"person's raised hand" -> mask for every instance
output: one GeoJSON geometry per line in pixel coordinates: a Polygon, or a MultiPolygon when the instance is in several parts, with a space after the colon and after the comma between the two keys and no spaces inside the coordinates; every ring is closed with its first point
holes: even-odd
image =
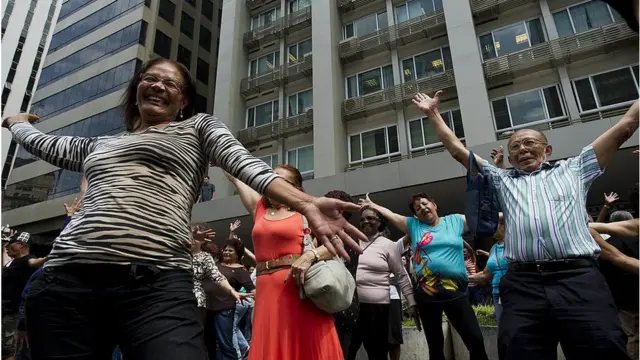
{"type": "Polygon", "coordinates": [[[500,148],[496,148],[492,149],[490,156],[497,168],[504,168],[504,151],[503,146],[498,147],[500,148]]]}
{"type": "Polygon", "coordinates": [[[7,117],[2,121],[2,127],[8,128],[9,127],[13,124],[19,122],[24,122],[35,123],[39,118],[40,117],[34,114],[21,113],[19,114],[7,117]]]}
{"type": "Polygon", "coordinates": [[[438,112],[438,107],[440,102],[440,98],[442,91],[440,90],[435,93],[433,97],[428,96],[427,94],[421,93],[417,93],[412,100],[415,105],[422,111],[427,114],[429,113],[438,112]]]}
{"type": "Polygon", "coordinates": [[[192,229],[192,236],[193,240],[200,242],[207,241],[211,241],[215,236],[215,232],[211,229],[205,229],[201,227],[196,227],[192,229]]]}
{"type": "Polygon", "coordinates": [[[605,205],[610,205],[619,199],[618,193],[612,192],[608,195],[605,192],[604,195],[605,205]]]}
{"type": "Polygon", "coordinates": [[[241,225],[241,221],[238,219],[231,223],[230,222],[229,232],[232,233],[236,231],[241,225]]]}
{"type": "Polygon", "coordinates": [[[72,217],[75,213],[81,206],[82,200],[77,198],[75,198],[72,203],[73,204],[69,205],[65,203],[64,206],[66,213],[68,217],[72,217]]]}
{"type": "Polygon", "coordinates": [[[346,259],[350,258],[344,248],[344,243],[353,248],[356,252],[361,253],[363,249],[348,235],[350,234],[356,238],[366,241],[367,237],[360,231],[346,220],[342,215],[342,211],[353,212],[359,211],[361,207],[355,204],[325,197],[318,197],[307,203],[302,210],[301,213],[306,216],[310,227],[317,240],[326,247],[329,252],[333,255],[338,255],[346,259]]]}
{"type": "Polygon", "coordinates": [[[358,202],[361,207],[361,210],[373,208],[375,205],[375,203],[370,199],[369,194],[370,193],[366,193],[364,199],[359,199],[359,202],[358,202]]]}

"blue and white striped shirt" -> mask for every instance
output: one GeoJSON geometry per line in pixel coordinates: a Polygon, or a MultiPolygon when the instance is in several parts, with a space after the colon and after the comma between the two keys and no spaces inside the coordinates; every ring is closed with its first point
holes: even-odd
{"type": "Polygon", "coordinates": [[[504,257],[511,262],[517,262],[578,257],[597,257],[601,250],[589,233],[586,200],[589,187],[596,178],[602,174],[594,149],[591,145],[584,148],[578,156],[557,162],[553,165],[545,163],[536,171],[528,173],[515,169],[502,170],[492,165],[486,160],[482,164],[493,176],[493,180],[503,212],[505,221],[505,246],[504,257]]]}

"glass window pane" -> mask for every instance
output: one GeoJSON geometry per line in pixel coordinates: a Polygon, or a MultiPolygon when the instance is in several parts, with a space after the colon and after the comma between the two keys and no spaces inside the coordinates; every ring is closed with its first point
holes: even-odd
{"type": "MultiPolygon", "coordinates": [[[[440,141],[440,140],[436,133],[431,121],[426,118],[423,118],[422,121],[424,132],[425,145],[429,145],[437,143],[441,142],[440,141]]],[[[447,117],[448,113],[442,113],[443,119],[447,117]]],[[[445,121],[448,122],[447,118],[445,121]]]]}
{"type": "Polygon", "coordinates": [[[291,95],[293,96],[289,96],[288,101],[288,115],[289,117],[294,116],[298,114],[297,109],[297,96],[295,95],[291,95]]]}
{"type": "Polygon", "coordinates": [[[558,88],[556,86],[552,86],[544,89],[543,91],[549,115],[549,118],[553,118],[560,117],[564,116],[564,113],[561,100],[558,92],[558,88]]]}
{"type": "Polygon", "coordinates": [[[353,23],[352,23],[345,26],[345,32],[344,37],[345,39],[350,38],[355,36],[353,23]]]}
{"type": "Polygon", "coordinates": [[[573,34],[573,30],[567,9],[554,14],[553,15],[559,37],[563,37],[568,36],[573,34]]]}
{"type": "Polygon", "coordinates": [[[464,131],[463,124],[461,116],[461,111],[459,110],[454,110],[451,112],[452,116],[452,122],[454,127],[454,131],[455,135],[459,138],[464,138],[464,131]]]}
{"type": "Polygon", "coordinates": [[[540,19],[534,19],[527,22],[529,32],[530,40],[532,46],[538,44],[545,42],[544,32],[541,23],[540,19]]]}
{"type": "Polygon", "coordinates": [[[384,12],[379,14],[378,15],[378,23],[377,30],[387,29],[386,28],[388,27],[388,20],[386,12],[384,12]]]}
{"type": "Polygon", "coordinates": [[[480,44],[483,60],[487,60],[496,57],[492,36],[491,34],[487,34],[479,37],[480,44]]]}
{"type": "Polygon", "coordinates": [[[352,76],[347,79],[347,98],[351,98],[359,96],[358,95],[358,89],[357,76],[352,76]]]}
{"type": "Polygon", "coordinates": [[[278,154],[274,154],[273,156],[272,154],[272,167],[274,167],[278,165],[279,163],[279,158],[278,154]]]}
{"type": "Polygon", "coordinates": [[[312,53],[312,41],[313,40],[309,39],[298,44],[298,53],[300,58],[303,59],[306,54],[308,54],[312,53]]]}
{"type": "Polygon", "coordinates": [[[299,171],[303,173],[313,171],[314,169],[314,165],[313,146],[309,146],[307,147],[301,148],[297,150],[298,162],[297,167],[299,171]]]}
{"type": "Polygon", "coordinates": [[[275,100],[274,102],[273,100],[273,119],[278,119],[280,115],[279,110],[279,100],[275,100]]]}
{"type": "Polygon", "coordinates": [[[512,53],[529,47],[528,35],[527,34],[524,23],[519,23],[493,32],[495,43],[494,45],[497,51],[498,56],[512,53]]]}
{"type": "Polygon", "coordinates": [[[384,128],[362,133],[362,149],[363,159],[377,156],[387,154],[387,150],[385,129],[384,128]]]}
{"type": "Polygon", "coordinates": [[[414,75],[413,58],[409,58],[411,59],[407,59],[403,60],[402,64],[403,70],[403,78],[405,82],[410,81],[415,79],[414,75]]]}
{"type": "Polygon", "coordinates": [[[392,65],[387,65],[382,68],[383,80],[383,88],[386,89],[390,88],[394,86],[393,72],[393,68],[392,65]]]}
{"type": "Polygon", "coordinates": [[[367,95],[368,94],[382,90],[381,69],[378,68],[367,72],[362,73],[358,75],[358,80],[359,96],[367,95]]]}
{"type": "Polygon", "coordinates": [[[298,57],[298,46],[296,45],[294,45],[289,47],[289,62],[296,62],[298,57]]]}
{"type": "Polygon", "coordinates": [[[443,9],[443,5],[442,0],[434,0],[434,7],[436,10],[443,9]]]}
{"type": "Polygon", "coordinates": [[[273,108],[272,107],[272,103],[268,103],[266,104],[260,105],[255,108],[255,126],[258,126],[266,124],[271,122],[273,114],[272,113],[273,108]]]}
{"type": "Polygon", "coordinates": [[[407,5],[405,4],[400,6],[396,7],[396,21],[397,23],[401,23],[408,20],[409,19],[407,11],[407,5]]]}
{"type": "Polygon", "coordinates": [[[298,113],[305,113],[310,110],[313,106],[313,93],[312,89],[305,91],[298,94],[298,113]]]}
{"type": "Polygon", "coordinates": [[[420,119],[409,122],[410,140],[412,150],[413,149],[418,148],[424,146],[423,136],[421,124],[421,120],[420,119]]]}
{"type": "Polygon", "coordinates": [[[354,135],[350,137],[350,153],[351,161],[357,161],[361,160],[360,134],[354,135]]]}
{"type": "Polygon", "coordinates": [[[593,95],[592,88],[589,79],[585,78],[580,80],[574,81],[575,91],[576,91],[578,100],[582,111],[591,110],[597,108],[597,104],[595,99],[593,95]]]}
{"type": "Polygon", "coordinates": [[[416,75],[418,79],[434,75],[440,73],[444,72],[444,64],[441,57],[441,53],[439,49],[419,56],[415,57],[416,65],[416,75]]]}
{"type": "Polygon", "coordinates": [[[247,127],[251,127],[255,126],[255,108],[250,108],[248,109],[247,118],[247,127]]]}
{"type": "Polygon", "coordinates": [[[397,131],[397,127],[395,126],[391,126],[387,128],[388,141],[389,147],[389,153],[394,153],[399,152],[398,136],[397,131]]]}
{"type": "Polygon", "coordinates": [[[297,160],[297,150],[291,150],[287,152],[287,163],[295,167],[298,167],[297,160]]]}
{"type": "Polygon", "coordinates": [[[599,1],[590,1],[590,2],[569,8],[574,25],[577,33],[602,26],[611,23],[612,20],[606,3],[599,1]]]}
{"type": "Polygon", "coordinates": [[[377,14],[373,14],[355,22],[355,36],[361,37],[374,32],[377,31],[377,14]]]}
{"type": "Polygon", "coordinates": [[[442,47],[442,52],[444,64],[444,70],[453,70],[453,66],[452,61],[450,49],[449,47],[444,47],[443,49],[442,47]]]}
{"type": "Polygon", "coordinates": [[[593,76],[593,81],[600,104],[600,106],[605,106],[612,105],[636,99],[638,98],[637,86],[633,79],[629,68],[622,69],[602,74],[593,76]]]}
{"type": "Polygon", "coordinates": [[[512,122],[514,126],[520,125],[540,120],[545,119],[545,113],[540,90],[535,90],[529,92],[513,95],[507,98],[511,115],[512,122]]]}
{"type": "Polygon", "coordinates": [[[496,125],[496,129],[499,130],[512,127],[511,126],[507,105],[506,99],[500,99],[492,102],[492,106],[494,114],[496,125]]]}

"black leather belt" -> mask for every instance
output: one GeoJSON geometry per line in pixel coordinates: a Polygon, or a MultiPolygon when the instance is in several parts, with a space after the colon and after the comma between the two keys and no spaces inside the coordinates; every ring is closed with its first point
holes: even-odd
{"type": "Polygon", "coordinates": [[[597,267],[597,262],[591,258],[569,258],[567,259],[545,260],[530,262],[516,262],[508,264],[508,272],[523,272],[538,273],[564,271],[581,268],[592,267],[597,267]]]}

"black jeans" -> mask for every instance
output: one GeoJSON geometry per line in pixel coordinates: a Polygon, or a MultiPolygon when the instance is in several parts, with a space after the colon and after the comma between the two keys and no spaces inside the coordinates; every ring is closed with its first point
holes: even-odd
{"type": "Polygon", "coordinates": [[[364,345],[369,360],[387,360],[389,348],[388,342],[389,326],[389,304],[374,304],[360,303],[360,308],[357,322],[349,345],[349,349],[347,357],[348,360],[354,360],[361,345],[364,345]]]}
{"type": "Polygon", "coordinates": [[[33,283],[26,300],[26,321],[33,360],[110,360],[115,346],[119,345],[125,359],[144,360],[205,359],[202,327],[198,320],[196,299],[193,293],[193,282],[191,272],[184,270],[159,270],[155,267],[142,265],[72,265],[45,269],[42,275],[33,283]]]}
{"type": "Polygon", "coordinates": [[[595,266],[564,271],[536,273],[508,272],[502,278],[499,288],[503,308],[499,326],[498,348],[500,360],[556,360],[557,344],[561,344],[565,357],[569,360],[605,360],[630,359],[626,353],[626,336],[622,329],[617,310],[603,276],[595,266]]]}
{"type": "Polygon", "coordinates": [[[475,314],[467,296],[462,296],[455,299],[440,302],[426,301],[419,299],[429,295],[421,294],[416,294],[417,305],[420,317],[429,349],[429,360],[444,360],[444,337],[442,329],[442,314],[445,313],[450,323],[458,333],[463,341],[469,352],[469,356],[470,360],[488,360],[484,345],[483,337],[475,314]]]}

